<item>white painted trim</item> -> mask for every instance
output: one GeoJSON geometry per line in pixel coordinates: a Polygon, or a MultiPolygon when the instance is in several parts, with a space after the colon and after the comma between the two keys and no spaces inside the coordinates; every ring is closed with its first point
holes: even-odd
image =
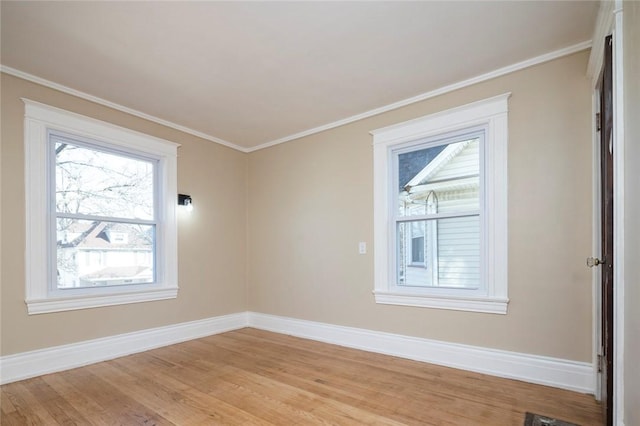
{"type": "Polygon", "coordinates": [[[178,287],[165,288],[148,290],[142,292],[136,291],[113,294],[94,296],[96,295],[88,295],[70,298],[28,299],[26,301],[29,315],[36,314],[48,313],[117,305],[135,303],[172,299],[176,298],[178,293],[178,287]]]}
{"type": "Polygon", "coordinates": [[[556,387],[586,393],[594,393],[594,379],[592,373],[592,365],[588,363],[465,345],[381,332],[257,313],[248,312],[248,326],[260,329],[373,352],[385,354],[507,378],[556,387]]]}
{"type": "Polygon", "coordinates": [[[110,144],[118,145],[123,148],[134,148],[145,153],[156,154],[160,152],[167,155],[177,155],[177,149],[180,144],[129,129],[107,122],[52,106],[25,98],[21,98],[25,106],[25,117],[37,121],[47,127],[52,127],[58,130],[73,132],[82,131],[84,135],[101,140],[108,140],[110,144]],[[154,146],[149,146],[151,141],[154,146]]]}
{"type": "MultiPolygon", "coordinates": [[[[601,179],[600,144],[600,134],[597,130],[598,123],[596,118],[596,114],[600,108],[600,92],[596,86],[592,95],[592,189],[592,256],[602,259],[601,234],[601,179]]],[[[592,343],[592,349],[593,373],[595,380],[595,396],[598,401],[601,401],[602,395],[602,390],[600,384],[600,374],[598,371],[598,355],[601,355],[601,290],[601,268],[595,267],[592,270],[592,343]]]]}
{"type": "Polygon", "coordinates": [[[134,332],[60,346],[0,357],[0,384],[3,384],[78,367],[156,348],[246,327],[247,323],[247,312],[204,319],[134,332]]]}
{"type": "Polygon", "coordinates": [[[508,220],[507,197],[508,101],[510,93],[496,96],[372,131],[373,138],[374,180],[374,294],[376,303],[423,307],[481,312],[506,315],[508,299],[508,220]],[[472,294],[467,289],[421,288],[406,289],[398,287],[394,271],[395,249],[394,232],[395,220],[393,216],[391,199],[393,150],[418,143],[428,138],[443,137],[454,132],[460,132],[481,127],[486,129],[484,141],[484,159],[481,163],[485,192],[482,202],[481,274],[483,286],[472,294]],[[487,303],[479,303],[484,298],[487,303]]]}
{"type": "MultiPolygon", "coordinates": [[[[624,121],[623,56],[623,2],[619,0],[602,2],[594,33],[594,44],[588,66],[588,74],[592,81],[592,86],[596,94],[604,56],[604,40],[607,35],[613,34],[613,95],[614,125],[613,132],[614,154],[614,275],[614,375],[613,424],[624,425],[624,290],[624,170],[624,121]]],[[[599,347],[600,331],[601,306],[597,300],[594,304],[594,317],[596,322],[594,326],[594,346],[599,347]]],[[[600,203],[594,207],[594,240],[599,238],[600,216],[600,203]]],[[[594,191],[599,194],[600,179],[594,181],[594,191]]],[[[595,294],[599,295],[599,280],[597,277],[595,294]]],[[[599,176],[599,165],[594,164],[594,170],[599,176]]],[[[599,150],[598,141],[593,147],[596,154],[599,150]]],[[[596,369],[595,380],[598,385],[598,374],[596,369]]],[[[595,396],[600,397],[599,387],[595,396]]],[[[594,139],[598,138],[594,127],[594,139]]],[[[599,241],[593,248],[599,248],[599,241]]]]}
{"type": "Polygon", "coordinates": [[[247,152],[246,148],[216,137],[204,133],[139,111],[107,100],[51,81],[10,67],[4,65],[0,65],[0,71],[7,74],[71,95],[116,110],[183,132],[242,152],[247,152]]]}
{"type": "Polygon", "coordinates": [[[592,44],[590,40],[583,42],[516,63],[493,71],[452,84],[406,99],[340,120],[287,136],[251,147],[243,147],[228,141],[204,133],[136,110],[39,77],[4,65],[0,65],[0,71],[10,75],[84,99],[149,121],[154,122],[209,141],[214,142],[245,153],[249,153],[318,133],[419,102],[479,83],[579,52],[590,48],[592,44]]]}
{"type": "Polygon", "coordinates": [[[176,196],[177,192],[177,152],[178,144],[131,130],[102,121],[22,98],[25,105],[24,129],[25,163],[25,210],[26,214],[25,287],[25,299],[29,314],[35,314],[175,298],[178,292],[176,196]],[[97,287],[86,289],[72,289],[58,290],[49,286],[50,247],[56,241],[50,241],[48,191],[50,165],[47,156],[49,130],[59,131],[94,140],[96,144],[101,144],[127,152],[147,155],[158,160],[157,170],[160,177],[158,192],[158,204],[159,212],[155,222],[158,230],[156,243],[157,253],[156,263],[157,282],[153,284],[111,287],[97,287]]]}
{"type": "Polygon", "coordinates": [[[512,92],[502,94],[424,116],[370,131],[374,138],[373,144],[389,146],[442,133],[449,132],[483,123],[488,117],[508,113],[508,107],[507,102],[512,92]]]}
{"type": "Polygon", "coordinates": [[[91,364],[207,336],[247,327],[251,327],[348,347],[503,377],[593,394],[594,387],[591,364],[580,362],[445,342],[414,337],[302,320],[251,312],[243,312],[161,327],[0,357],[0,384],[3,384],[91,364]]]}
{"type": "Polygon", "coordinates": [[[377,115],[445,94],[457,90],[502,76],[582,51],[591,48],[591,41],[588,40],[583,42],[520,62],[474,77],[455,83],[400,101],[337,121],[320,126],[301,132],[245,149],[245,152],[252,152],[305,137],[377,115]]]}
{"type": "Polygon", "coordinates": [[[381,291],[374,291],[376,303],[406,306],[412,306],[432,308],[476,312],[499,314],[507,314],[508,299],[502,298],[484,298],[445,296],[439,297],[435,295],[413,294],[403,294],[381,291]]]}
{"type": "Polygon", "coordinates": [[[603,64],[604,52],[602,48],[606,36],[611,33],[613,22],[614,1],[605,0],[600,2],[600,6],[597,17],[592,39],[592,45],[596,47],[591,50],[590,56],[587,69],[587,76],[591,79],[593,88],[597,86],[603,64]]]}
{"type": "Polygon", "coordinates": [[[614,125],[613,129],[614,151],[614,283],[614,367],[614,383],[613,420],[614,424],[624,423],[625,402],[624,389],[624,369],[625,303],[624,299],[625,279],[625,254],[624,250],[625,222],[624,187],[625,169],[624,94],[623,57],[623,0],[615,0],[613,36],[613,107],[614,125]]]}

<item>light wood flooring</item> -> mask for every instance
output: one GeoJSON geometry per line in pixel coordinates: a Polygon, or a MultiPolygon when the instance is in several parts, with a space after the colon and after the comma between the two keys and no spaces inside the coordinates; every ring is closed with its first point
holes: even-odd
{"type": "Polygon", "coordinates": [[[368,424],[373,425],[523,425],[525,412],[529,411],[583,425],[600,425],[600,408],[592,396],[351,349],[249,328],[245,328],[88,366],[1,386],[1,421],[2,426],[35,424],[50,425],[195,425],[221,424],[262,425],[368,424]]]}

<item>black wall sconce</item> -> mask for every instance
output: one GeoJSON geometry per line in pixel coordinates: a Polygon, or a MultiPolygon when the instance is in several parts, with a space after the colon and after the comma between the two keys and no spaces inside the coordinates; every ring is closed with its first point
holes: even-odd
{"type": "Polygon", "coordinates": [[[185,207],[187,211],[192,211],[193,209],[192,198],[190,195],[184,194],[178,194],[178,205],[181,206],[185,207]]]}

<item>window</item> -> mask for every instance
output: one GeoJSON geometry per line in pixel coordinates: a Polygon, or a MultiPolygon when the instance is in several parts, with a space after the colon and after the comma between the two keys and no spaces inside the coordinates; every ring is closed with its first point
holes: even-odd
{"type": "MultiPolygon", "coordinates": [[[[412,244],[411,257],[411,265],[420,265],[424,264],[424,235],[416,236],[417,232],[413,232],[411,240],[412,244]]],[[[424,231],[421,232],[424,234],[424,231]]]]}
{"type": "Polygon", "coordinates": [[[382,129],[373,131],[374,151],[375,299],[379,303],[498,313],[507,313],[507,101],[510,94],[506,94],[382,129]]]}
{"type": "Polygon", "coordinates": [[[176,202],[176,144],[25,99],[25,149],[27,233],[27,265],[26,302],[30,314],[60,311],[173,298],[177,297],[176,202]]]}

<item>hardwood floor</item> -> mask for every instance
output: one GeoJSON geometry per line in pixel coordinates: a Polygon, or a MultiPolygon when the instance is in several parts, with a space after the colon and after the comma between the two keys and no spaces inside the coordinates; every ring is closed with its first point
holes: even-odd
{"type": "Polygon", "coordinates": [[[1,424],[5,426],[34,424],[51,425],[190,425],[213,424],[271,425],[358,424],[385,425],[522,425],[527,411],[583,425],[601,425],[601,409],[592,396],[381,355],[253,329],[246,328],[67,371],[1,386],[1,424]]]}

